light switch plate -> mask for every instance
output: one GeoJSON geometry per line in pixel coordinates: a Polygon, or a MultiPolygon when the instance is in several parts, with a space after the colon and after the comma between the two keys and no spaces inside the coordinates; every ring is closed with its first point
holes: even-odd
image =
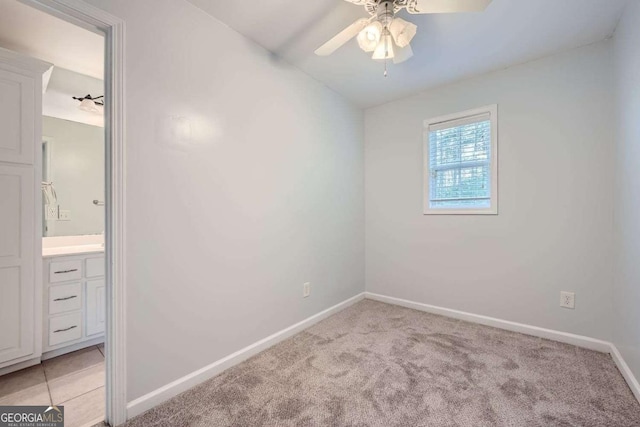
{"type": "Polygon", "coordinates": [[[303,297],[306,298],[310,296],[311,290],[311,283],[307,282],[308,283],[304,283],[303,288],[303,297]]]}
{"type": "Polygon", "coordinates": [[[58,218],[58,205],[55,205],[47,204],[45,208],[45,220],[57,220],[58,218]]]}

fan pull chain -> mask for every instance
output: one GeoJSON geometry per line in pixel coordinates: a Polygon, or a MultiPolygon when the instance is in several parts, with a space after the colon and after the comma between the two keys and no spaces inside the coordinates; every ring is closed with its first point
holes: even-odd
{"type": "MultiPolygon", "coordinates": [[[[387,71],[387,67],[388,55],[389,47],[387,42],[388,40],[386,36],[385,39],[385,51],[384,72],[384,76],[386,79],[388,75],[387,71]]],[[[388,29],[389,24],[388,21],[385,21],[384,31],[385,30],[388,34],[389,28],[388,29]]],[[[385,3],[385,11],[388,15],[388,10],[389,2],[385,3]]]]}

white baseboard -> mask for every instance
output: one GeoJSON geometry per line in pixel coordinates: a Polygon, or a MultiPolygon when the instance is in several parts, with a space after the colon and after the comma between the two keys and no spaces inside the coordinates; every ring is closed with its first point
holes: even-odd
{"type": "Polygon", "coordinates": [[[613,343],[584,336],[537,327],[490,317],[445,308],[411,301],[377,294],[365,292],[365,298],[414,309],[430,313],[449,317],[511,331],[565,343],[592,350],[610,354],[619,370],[638,401],[640,402],[640,384],[616,347],[613,343]]]}
{"type": "Polygon", "coordinates": [[[476,314],[415,302],[397,298],[366,292],[366,298],[378,301],[401,306],[435,314],[502,329],[534,336],[565,343],[605,353],[610,353],[611,343],[604,341],[584,336],[537,327],[476,314]]]}
{"type": "Polygon", "coordinates": [[[623,358],[622,355],[614,344],[611,344],[611,355],[619,370],[625,379],[630,388],[638,401],[640,402],[640,384],[623,358]]]}
{"type": "Polygon", "coordinates": [[[127,418],[130,419],[199,384],[219,374],[225,370],[246,360],[264,350],[308,328],[322,320],[344,309],[365,298],[365,293],[362,293],[327,309],[298,323],[278,332],[213,363],[132,401],[127,404],[127,418]]]}

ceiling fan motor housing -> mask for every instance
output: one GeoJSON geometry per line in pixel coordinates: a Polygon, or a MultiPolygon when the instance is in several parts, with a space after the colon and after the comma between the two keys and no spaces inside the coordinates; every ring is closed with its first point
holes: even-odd
{"type": "Polygon", "coordinates": [[[384,3],[389,3],[389,9],[396,13],[400,10],[404,8],[408,8],[412,6],[417,0],[361,0],[361,2],[355,4],[362,4],[370,15],[374,16],[379,14],[380,10],[385,10],[384,3]]]}
{"type": "Polygon", "coordinates": [[[390,0],[383,0],[379,2],[377,7],[376,16],[377,21],[381,23],[385,27],[389,25],[393,19],[395,12],[396,12],[394,2],[390,0]]]}

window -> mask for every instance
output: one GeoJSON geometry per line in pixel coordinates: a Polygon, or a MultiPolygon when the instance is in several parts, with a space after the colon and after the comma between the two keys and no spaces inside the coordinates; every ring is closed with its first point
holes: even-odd
{"type": "Polygon", "coordinates": [[[497,214],[497,105],[491,106],[425,121],[424,162],[425,173],[424,214],[497,214]]]}

